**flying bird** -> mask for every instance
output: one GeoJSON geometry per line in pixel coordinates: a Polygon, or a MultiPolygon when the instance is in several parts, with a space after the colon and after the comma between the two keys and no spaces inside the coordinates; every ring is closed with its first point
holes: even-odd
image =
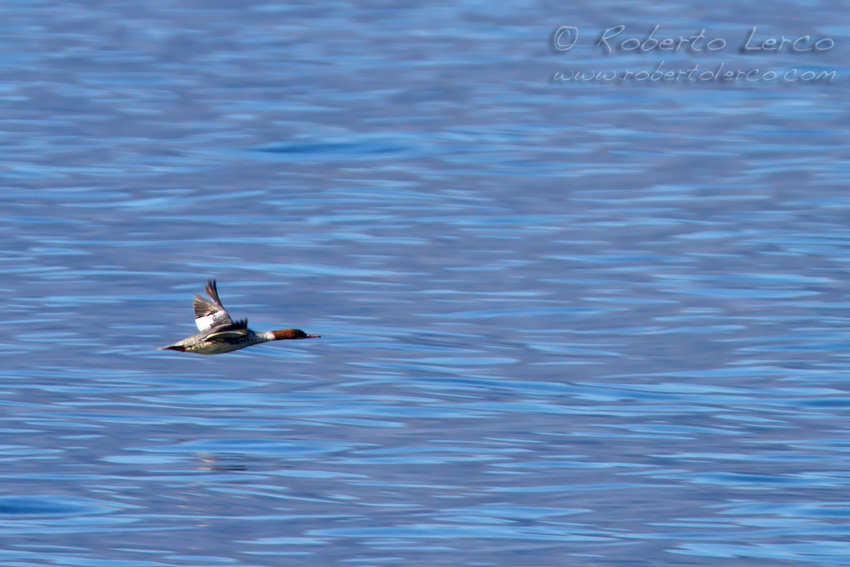
{"type": "Polygon", "coordinates": [[[272,331],[256,332],[248,328],[248,320],[233,321],[220,301],[215,280],[210,280],[204,288],[209,300],[196,293],[193,303],[196,324],[200,332],[197,334],[170,345],[162,347],[158,350],[171,350],[204,354],[219,354],[233,351],[257,344],[278,340],[320,338],[320,335],[310,335],[299,329],[285,329],[272,331]]]}

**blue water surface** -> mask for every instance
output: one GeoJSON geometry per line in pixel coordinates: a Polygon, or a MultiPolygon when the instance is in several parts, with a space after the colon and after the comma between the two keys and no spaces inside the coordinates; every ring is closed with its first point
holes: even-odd
{"type": "Polygon", "coordinates": [[[839,4],[800,2],[561,3],[517,2],[287,4],[223,1],[91,3],[11,2],[0,4],[0,322],[0,564],[20,566],[404,566],[849,565],[850,561],[850,197],[848,193],[848,12],[839,4]],[[212,358],[155,350],[195,332],[190,301],[214,277],[226,307],[259,331],[293,326],[322,335],[321,340],[275,343],[212,358]],[[835,82],[562,82],[551,77],[568,69],[653,71],[662,60],[667,67],[836,70],[835,82]],[[621,23],[641,38],[658,23],[664,36],[724,37],[730,45],[720,52],[601,52],[592,43],[602,30],[621,23]],[[746,54],[738,50],[752,25],[762,37],[831,36],[837,45],[825,53],[746,54]],[[567,54],[549,47],[559,25],[579,26],[579,43],[567,54]]]}

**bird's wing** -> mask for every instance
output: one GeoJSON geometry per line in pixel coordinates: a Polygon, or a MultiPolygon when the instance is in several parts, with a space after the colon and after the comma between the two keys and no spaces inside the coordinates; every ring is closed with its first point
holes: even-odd
{"type": "Polygon", "coordinates": [[[233,323],[232,321],[229,325],[216,327],[212,329],[204,336],[204,340],[208,340],[216,338],[226,339],[231,338],[236,338],[244,336],[248,333],[248,319],[244,319],[233,323]]]}
{"type": "Polygon", "coordinates": [[[204,289],[212,301],[206,299],[201,296],[196,294],[193,302],[195,321],[199,331],[203,332],[222,327],[233,325],[233,321],[222,305],[218,296],[216,284],[215,280],[210,280],[206,285],[204,289]]]}

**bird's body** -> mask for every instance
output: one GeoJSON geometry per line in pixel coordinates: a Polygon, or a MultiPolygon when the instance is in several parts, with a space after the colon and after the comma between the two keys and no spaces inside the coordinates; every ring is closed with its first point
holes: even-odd
{"type": "Polygon", "coordinates": [[[173,350],[203,354],[222,354],[257,344],[274,340],[270,333],[257,333],[248,329],[246,333],[220,334],[210,338],[208,334],[202,332],[171,345],[162,347],[163,350],[173,350]]]}
{"type": "Polygon", "coordinates": [[[216,282],[211,279],[204,288],[210,300],[196,294],[193,304],[196,324],[200,332],[176,343],[160,348],[160,350],[172,350],[202,354],[219,354],[233,351],[257,344],[276,340],[318,338],[318,335],[310,335],[298,329],[287,329],[272,331],[256,332],[248,328],[246,319],[234,322],[221,304],[217,291],[216,282]]]}

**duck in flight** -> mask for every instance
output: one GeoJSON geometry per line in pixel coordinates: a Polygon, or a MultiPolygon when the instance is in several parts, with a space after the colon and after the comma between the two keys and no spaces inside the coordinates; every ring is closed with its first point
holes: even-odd
{"type": "Polygon", "coordinates": [[[210,280],[204,288],[210,300],[196,294],[193,303],[196,324],[200,333],[159,349],[204,354],[218,354],[234,351],[253,345],[277,340],[319,338],[319,335],[310,335],[299,329],[288,329],[260,332],[249,329],[247,318],[234,323],[219,299],[215,280],[210,280]]]}

